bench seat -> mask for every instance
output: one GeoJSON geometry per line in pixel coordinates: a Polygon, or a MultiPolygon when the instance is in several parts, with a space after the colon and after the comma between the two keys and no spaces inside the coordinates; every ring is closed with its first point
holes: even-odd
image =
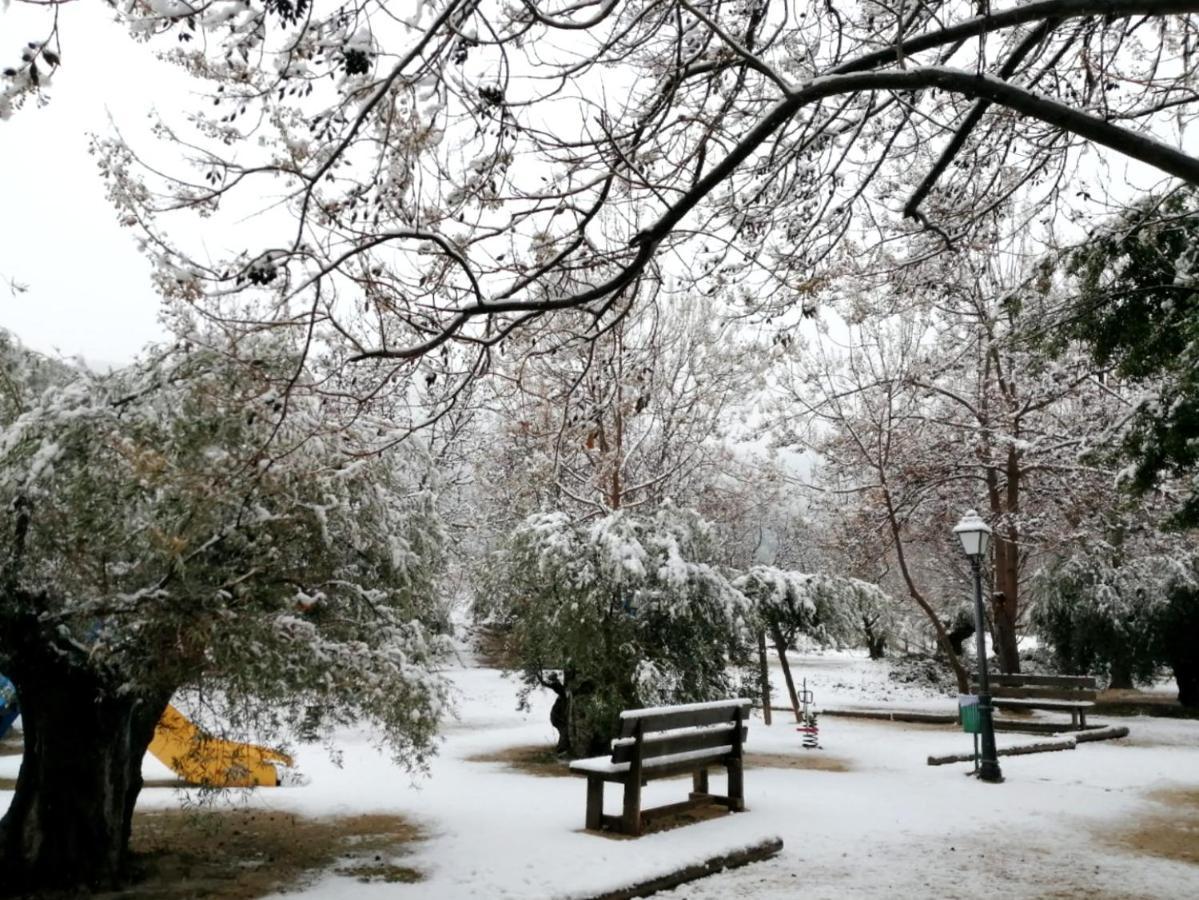
{"type": "MultiPolygon", "coordinates": [[[[642,773],[681,764],[690,766],[697,761],[708,759],[718,760],[734,751],[732,745],[723,745],[707,750],[699,750],[668,755],[644,760],[642,764],[642,773]]],[[[600,756],[570,762],[570,771],[592,774],[615,775],[627,773],[631,766],[631,762],[613,762],[609,756],[600,756]]]]}
{"type": "Polygon", "coordinates": [[[748,729],[745,724],[751,701],[736,699],[723,701],[623,711],[620,716],[621,734],[611,742],[611,755],[576,760],[570,763],[570,772],[587,778],[586,829],[608,829],[631,835],[641,834],[643,819],[703,803],[718,803],[733,811],[744,811],[742,747],[748,729]],[[687,801],[643,812],[641,808],[641,788],[647,781],[690,773],[693,789],[687,801]],[[604,783],[617,782],[623,786],[623,805],[620,817],[603,814],[604,783]],[[727,797],[709,793],[708,770],[721,765],[728,773],[727,797]]]}
{"type": "Polygon", "coordinates": [[[1056,710],[1089,709],[1095,706],[1094,701],[1076,701],[1040,699],[1008,698],[994,697],[992,701],[992,706],[999,707],[1056,710]]]}

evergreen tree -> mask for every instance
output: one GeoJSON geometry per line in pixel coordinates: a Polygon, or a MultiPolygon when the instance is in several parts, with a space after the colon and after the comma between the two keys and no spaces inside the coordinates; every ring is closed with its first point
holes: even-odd
{"type": "Polygon", "coordinates": [[[1131,462],[1126,481],[1139,494],[1154,488],[1165,478],[1180,477],[1187,481],[1175,522],[1191,528],[1199,523],[1199,332],[1199,194],[1189,186],[1145,200],[1109,224],[1069,258],[1069,270],[1077,281],[1079,296],[1068,312],[1069,327],[1058,332],[1059,339],[1078,339],[1088,346],[1097,363],[1114,368],[1115,374],[1145,392],[1123,435],[1122,450],[1131,462]]]}
{"type": "Polygon", "coordinates": [[[1131,687],[1133,683],[1150,681],[1162,665],[1171,669],[1177,681],[1180,703],[1193,708],[1199,705],[1199,556],[1190,553],[1125,558],[1109,545],[1100,545],[1087,552],[1074,555],[1053,568],[1039,573],[1034,582],[1037,601],[1033,624],[1053,648],[1059,665],[1067,672],[1107,674],[1113,687],[1131,687]]]}

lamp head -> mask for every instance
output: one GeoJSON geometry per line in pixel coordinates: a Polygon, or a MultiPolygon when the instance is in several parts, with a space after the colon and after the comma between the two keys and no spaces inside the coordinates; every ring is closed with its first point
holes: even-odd
{"type": "Polygon", "coordinates": [[[991,530],[986,523],[977,514],[974,510],[968,510],[953,530],[960,540],[966,555],[972,558],[980,558],[986,554],[990,542],[991,530]]]}

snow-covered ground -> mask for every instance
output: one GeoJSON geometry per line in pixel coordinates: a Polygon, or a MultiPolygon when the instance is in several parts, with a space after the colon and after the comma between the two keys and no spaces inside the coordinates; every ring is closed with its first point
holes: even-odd
{"type": "MultiPolygon", "coordinates": [[[[402,862],[426,875],[416,884],[365,884],[333,873],[285,896],[315,898],[584,898],[778,835],[786,844],[779,857],[659,894],[665,898],[918,897],[1199,897],[1199,866],[1135,853],[1120,833],[1142,817],[1172,815],[1159,796],[1166,789],[1199,790],[1199,720],[1095,717],[1132,728],[1131,740],[1086,744],[1073,751],[1001,759],[1006,782],[992,786],[964,776],[967,765],[928,767],[927,755],[969,750],[971,737],[949,728],[823,717],[820,751],[804,751],[786,714],[776,714],[772,727],[753,721],[746,752],[836,758],[848,771],[751,767],[746,774],[748,812],[626,841],[583,833],[584,781],[572,778],[534,777],[495,763],[470,762],[468,757],[513,747],[553,743],[545,696],[527,714],[515,710],[515,684],[491,669],[464,666],[451,673],[459,692],[459,718],[445,728],[444,743],[429,777],[415,781],[375,748],[367,732],[346,731],[333,736],[344,763],[335,767],[319,746],[300,747],[299,762],[308,784],[254,793],[249,804],[317,816],[380,812],[402,814],[423,827],[427,835],[402,862]]],[[[795,658],[797,678],[807,678],[819,707],[867,706],[951,711],[954,700],[886,680],[886,666],[845,654],[795,658]]],[[[678,801],[689,788],[684,782],[666,781],[647,786],[646,806],[678,801]]],[[[140,801],[147,808],[178,805],[178,791],[149,787],[140,801]]],[[[0,776],[15,776],[17,758],[0,758],[0,776]]],[[[1035,740],[1026,735],[1000,733],[999,746],[1035,740]]],[[[149,758],[146,777],[163,778],[168,772],[149,758]]],[[[609,812],[618,805],[617,788],[609,787],[609,812]]]]}

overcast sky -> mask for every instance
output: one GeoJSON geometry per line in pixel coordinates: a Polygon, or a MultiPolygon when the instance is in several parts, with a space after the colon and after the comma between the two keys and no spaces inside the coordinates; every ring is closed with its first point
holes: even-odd
{"type": "MultiPolygon", "coordinates": [[[[0,125],[0,324],[34,349],[82,356],[94,363],[126,362],[142,345],[163,335],[157,323],[158,301],[150,283],[149,267],[137,250],[133,231],[119,227],[94,161],[88,153],[88,132],[110,133],[109,114],[125,133],[143,131],[148,105],[171,84],[180,84],[180,73],[154,60],[147,49],[110,22],[101,4],[79,4],[63,10],[63,65],[53,83],[50,103],[42,109],[30,104],[0,125]],[[9,279],[28,288],[22,293],[11,288],[9,279]]],[[[17,3],[0,13],[0,60],[12,60],[24,42],[44,37],[47,19],[43,10],[30,11],[17,3]]]]}
{"type": "MultiPolygon", "coordinates": [[[[51,101],[43,109],[31,104],[0,124],[0,324],[35,349],[83,356],[94,363],[119,363],[127,360],[147,342],[164,336],[156,320],[159,302],[149,280],[149,267],[136,248],[135,232],[119,227],[93,160],[87,151],[89,131],[107,135],[116,124],[136,149],[162,150],[146,133],[147,111],[154,105],[177,110],[189,107],[192,88],[183,73],[154,59],[148,47],[132,40],[126,30],[112,23],[103,4],[70,4],[62,9],[63,65],[49,94],[51,101]]],[[[0,0],[0,61],[14,60],[25,41],[45,39],[50,19],[46,8],[13,3],[6,8],[0,0]]],[[[1109,155],[1112,168],[1097,170],[1093,155],[1081,167],[1092,193],[1110,189],[1122,200],[1137,191],[1128,185],[1130,167],[1125,159],[1109,155]]],[[[1132,179],[1145,186],[1161,179],[1157,172],[1132,179]]],[[[203,235],[205,246],[229,236],[222,232],[203,235]]],[[[1193,152],[1197,136],[1188,134],[1185,147],[1193,152]]],[[[265,228],[268,221],[259,217],[251,226],[265,228]]]]}

